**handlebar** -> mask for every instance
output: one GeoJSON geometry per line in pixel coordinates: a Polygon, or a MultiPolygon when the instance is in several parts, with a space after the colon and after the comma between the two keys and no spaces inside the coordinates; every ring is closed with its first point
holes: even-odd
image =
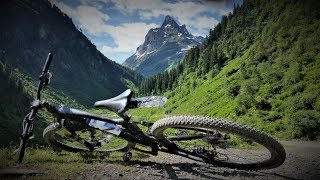
{"type": "Polygon", "coordinates": [[[53,54],[52,53],[48,53],[48,55],[44,66],[42,72],[43,74],[47,73],[48,70],[52,60],[53,56],[53,54]]]}
{"type": "Polygon", "coordinates": [[[41,96],[41,90],[48,84],[50,77],[50,73],[48,73],[49,67],[53,58],[53,54],[52,53],[48,53],[48,55],[44,66],[42,70],[42,72],[39,78],[39,81],[37,91],[37,96],[36,100],[40,100],[41,96]]]}

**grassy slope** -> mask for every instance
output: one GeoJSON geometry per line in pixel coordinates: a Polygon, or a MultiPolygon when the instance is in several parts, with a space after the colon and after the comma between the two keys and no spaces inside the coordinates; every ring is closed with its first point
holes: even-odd
{"type": "MultiPolygon", "coordinates": [[[[14,68],[4,62],[0,61],[0,71],[1,93],[0,98],[1,102],[0,107],[1,107],[0,120],[1,123],[0,128],[0,146],[12,144],[19,144],[19,134],[22,132],[21,123],[25,115],[29,112],[29,108],[33,99],[35,96],[37,85],[37,81],[21,72],[18,68],[14,68]]],[[[56,104],[64,104],[76,108],[85,108],[79,104],[79,103],[65,95],[64,93],[56,89],[50,87],[49,84],[48,90],[44,90],[42,94],[42,98],[56,104]]],[[[35,131],[34,129],[35,138],[31,141],[36,144],[43,144],[45,143],[42,137],[42,131],[48,124],[53,122],[54,120],[51,116],[44,111],[40,111],[37,118],[35,120],[35,131]]],[[[54,82],[54,76],[52,80],[54,82]]]]}
{"type": "Polygon", "coordinates": [[[271,134],[286,138],[293,138],[306,137],[310,139],[315,139],[319,133],[320,117],[320,49],[319,45],[320,39],[320,23],[319,19],[314,19],[315,15],[313,11],[308,8],[303,8],[298,2],[295,6],[288,8],[273,21],[268,23],[262,31],[262,35],[247,49],[243,55],[231,61],[212,79],[209,73],[203,78],[197,76],[196,73],[187,74],[179,80],[179,85],[175,90],[167,92],[166,95],[170,97],[166,111],[171,113],[196,114],[225,118],[250,125],[271,134]]]}
{"type": "Polygon", "coordinates": [[[1,148],[4,144],[8,144],[12,141],[18,141],[18,132],[21,131],[21,121],[15,121],[12,119],[23,119],[24,115],[28,110],[27,109],[31,98],[27,94],[23,92],[21,86],[19,87],[18,83],[10,78],[9,72],[4,71],[3,66],[0,66],[0,82],[1,86],[0,91],[0,102],[1,100],[0,109],[1,109],[0,118],[1,123],[0,126],[1,131],[0,132],[0,146],[1,148]]]}
{"type": "Polygon", "coordinates": [[[307,1],[244,1],[244,7],[237,10],[235,15],[229,15],[222,24],[225,29],[217,40],[213,42],[214,46],[207,44],[200,48],[204,49],[200,54],[196,65],[197,69],[190,71],[190,61],[187,57],[183,62],[185,68],[173,90],[166,90],[164,94],[169,98],[165,113],[170,114],[196,114],[229,119],[255,127],[270,134],[283,138],[298,138],[305,137],[313,140],[319,138],[320,130],[320,45],[320,15],[319,11],[320,3],[315,1],[307,1]],[[203,65],[205,61],[206,50],[212,52],[217,49],[229,59],[222,65],[222,69],[213,67],[209,73],[203,75],[203,65]],[[236,53],[235,59],[231,54],[236,53]]]}
{"type": "MultiPolygon", "coordinates": [[[[122,160],[123,152],[117,152],[110,154],[88,153],[84,154],[67,152],[65,151],[54,150],[51,148],[45,147],[27,148],[25,156],[23,163],[17,167],[15,161],[15,151],[14,147],[9,147],[7,148],[0,149],[0,170],[5,169],[23,169],[36,170],[42,174],[34,176],[29,176],[29,178],[34,179],[74,179],[80,175],[85,171],[91,167],[97,164],[105,165],[108,163],[112,163],[115,167],[118,164],[123,164],[122,160]]],[[[142,154],[134,151],[132,159],[133,161],[137,161],[150,157],[146,154],[142,154]]],[[[21,176],[9,176],[5,178],[9,178],[17,177],[21,178],[21,176]]],[[[131,169],[129,165],[125,170],[131,169]]]]}

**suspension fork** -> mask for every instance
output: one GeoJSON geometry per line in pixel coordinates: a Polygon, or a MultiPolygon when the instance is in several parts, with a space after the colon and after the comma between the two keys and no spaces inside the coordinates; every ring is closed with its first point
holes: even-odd
{"type": "Polygon", "coordinates": [[[23,121],[22,126],[22,132],[20,136],[20,143],[17,155],[17,163],[21,163],[25,153],[25,149],[27,145],[29,138],[33,136],[33,130],[34,118],[38,110],[37,108],[32,108],[31,112],[26,115],[23,121]]]}
{"type": "Polygon", "coordinates": [[[25,139],[30,137],[30,133],[32,134],[34,119],[38,111],[42,106],[40,102],[40,100],[34,100],[32,104],[30,113],[24,118],[23,123],[23,131],[21,135],[21,138],[25,139]],[[28,131],[31,130],[31,132],[28,131]],[[29,128],[32,127],[31,129],[29,128]]]}

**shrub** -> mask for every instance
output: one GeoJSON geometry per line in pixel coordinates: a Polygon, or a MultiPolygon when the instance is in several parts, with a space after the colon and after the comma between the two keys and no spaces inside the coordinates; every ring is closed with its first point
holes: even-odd
{"type": "Polygon", "coordinates": [[[239,70],[237,69],[233,69],[229,71],[228,71],[226,75],[226,77],[228,77],[237,72],[239,70]]]}
{"type": "Polygon", "coordinates": [[[258,109],[270,111],[272,108],[272,107],[271,103],[264,99],[260,100],[262,101],[258,101],[256,106],[258,109]]]}
{"type": "Polygon", "coordinates": [[[226,90],[226,94],[234,98],[239,94],[240,89],[240,85],[237,84],[233,82],[229,84],[227,84],[226,90]]]}
{"type": "Polygon", "coordinates": [[[300,83],[295,84],[290,87],[290,93],[292,96],[298,93],[300,93],[304,91],[305,89],[305,85],[304,84],[300,82],[300,83]]]}
{"type": "Polygon", "coordinates": [[[276,120],[280,120],[282,118],[282,114],[278,112],[274,111],[271,111],[267,117],[266,116],[266,120],[270,121],[271,122],[275,122],[276,120]]]}
{"type": "Polygon", "coordinates": [[[294,84],[300,81],[301,79],[302,78],[300,73],[301,69],[300,64],[296,63],[292,63],[289,68],[284,75],[284,81],[285,85],[289,86],[294,84]]]}
{"type": "Polygon", "coordinates": [[[254,95],[257,91],[258,93],[258,91],[260,87],[260,83],[258,79],[254,78],[246,80],[242,83],[240,91],[241,91],[241,94],[245,94],[254,95]]]}
{"type": "Polygon", "coordinates": [[[312,110],[301,110],[292,114],[290,118],[292,125],[298,127],[300,130],[300,137],[305,136],[309,139],[311,140],[315,140],[320,133],[320,113],[316,111],[312,110]]]}
{"type": "Polygon", "coordinates": [[[273,86],[273,87],[271,91],[272,94],[280,94],[282,92],[282,88],[284,88],[280,85],[277,85],[273,86]]]}
{"type": "Polygon", "coordinates": [[[299,111],[300,110],[314,110],[315,108],[315,103],[317,99],[318,98],[316,94],[301,94],[303,95],[296,96],[290,100],[287,106],[289,109],[295,112],[299,111]]]}
{"type": "Polygon", "coordinates": [[[235,112],[237,116],[242,115],[246,113],[248,109],[250,109],[253,105],[254,107],[255,101],[255,99],[251,96],[246,94],[242,94],[238,96],[236,109],[235,112]]]}

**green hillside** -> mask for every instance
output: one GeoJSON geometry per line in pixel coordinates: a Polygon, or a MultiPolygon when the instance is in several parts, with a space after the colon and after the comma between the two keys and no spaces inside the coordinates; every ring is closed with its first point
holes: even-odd
{"type": "Polygon", "coordinates": [[[163,94],[169,98],[165,111],[169,114],[197,114],[228,119],[249,125],[282,138],[299,138],[318,139],[320,132],[320,12],[320,3],[316,1],[292,1],[288,0],[278,1],[274,0],[268,1],[259,1],[245,0],[241,6],[235,6],[233,13],[223,17],[220,23],[212,30],[203,45],[191,49],[182,62],[176,68],[145,80],[140,86],[140,93],[145,94],[163,94]]]}
{"type": "MultiPolygon", "coordinates": [[[[11,67],[8,62],[4,61],[0,61],[0,82],[1,86],[0,91],[0,101],[1,99],[0,108],[1,111],[0,116],[0,147],[8,145],[17,145],[19,142],[19,135],[22,131],[22,121],[25,115],[30,111],[30,107],[34,97],[35,97],[37,85],[37,81],[21,72],[18,68],[11,67]]],[[[41,97],[55,104],[65,104],[72,107],[76,108],[80,108],[84,109],[84,106],[75,101],[64,93],[52,87],[48,87],[48,88],[44,90],[41,97]]],[[[52,117],[44,111],[40,111],[35,119],[34,134],[34,138],[32,143],[37,144],[43,144],[42,132],[45,127],[50,123],[54,121],[53,117],[52,117]]]]}
{"type": "Polygon", "coordinates": [[[81,31],[77,29],[70,18],[56,7],[46,0],[5,0],[0,2],[0,57],[1,61],[5,61],[13,67],[17,68],[23,73],[33,79],[37,79],[47,55],[50,51],[54,56],[52,66],[49,68],[54,75],[54,80],[52,86],[84,105],[91,107],[94,101],[112,97],[119,94],[126,89],[125,80],[131,81],[137,85],[143,77],[129,69],[124,67],[105,57],[87,37],[83,35],[81,31]]]}
{"type": "Polygon", "coordinates": [[[28,95],[23,92],[20,82],[15,82],[10,76],[10,71],[4,68],[3,64],[1,64],[0,71],[0,82],[1,86],[0,91],[0,97],[1,101],[0,108],[1,111],[0,116],[1,121],[0,126],[1,131],[0,132],[0,146],[4,144],[8,144],[12,141],[18,141],[18,132],[21,131],[21,121],[12,121],[12,119],[21,119],[22,121],[24,115],[28,110],[27,108],[31,101],[28,95]],[[6,96],[8,91],[15,95],[15,100],[10,96],[6,96]],[[11,139],[8,138],[8,134],[16,134],[16,136],[11,139]],[[14,102],[20,102],[19,103],[14,102]]]}
{"type": "MultiPolygon", "coordinates": [[[[8,67],[8,65],[0,61],[0,82],[1,86],[0,91],[0,97],[1,101],[0,108],[1,111],[0,116],[1,123],[0,124],[0,147],[10,144],[15,145],[13,144],[18,144],[19,137],[19,133],[23,132],[21,124],[24,117],[28,112],[32,99],[30,95],[28,95],[24,89],[22,81],[17,78],[17,73],[12,67],[8,67]]],[[[35,133],[37,136],[35,142],[39,143],[41,141],[39,137],[41,134],[41,126],[43,129],[44,125],[42,118],[38,120],[37,125],[35,129],[35,133]]]]}
{"type": "MultiPolygon", "coordinates": [[[[50,69],[53,75],[49,90],[45,92],[44,97],[51,102],[67,105],[72,107],[91,108],[95,101],[113,97],[119,94],[128,88],[128,84],[132,87],[139,83],[143,79],[141,75],[110,60],[100,53],[92,43],[75,26],[70,18],[59,10],[56,6],[52,5],[46,0],[5,0],[0,2],[0,93],[0,147],[7,145],[11,142],[18,144],[19,133],[21,133],[21,121],[30,108],[30,104],[35,94],[37,85],[37,81],[43,65],[49,52],[54,54],[50,69]]],[[[46,113],[39,113],[40,117],[36,122],[35,143],[42,143],[42,131],[48,122],[53,122],[53,119],[48,117],[46,113]]]]}

